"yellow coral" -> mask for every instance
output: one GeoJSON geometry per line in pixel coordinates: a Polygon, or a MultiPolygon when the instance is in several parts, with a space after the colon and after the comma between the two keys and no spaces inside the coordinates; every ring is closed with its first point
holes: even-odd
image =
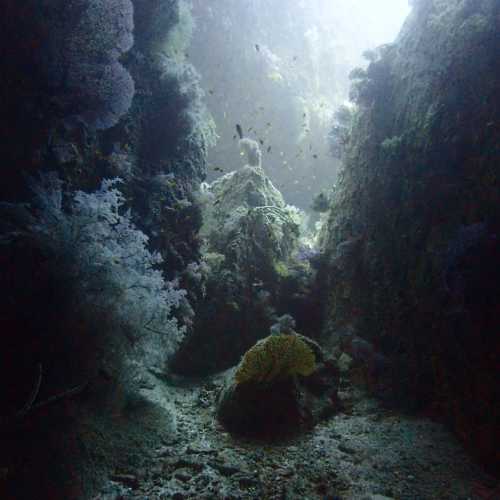
{"type": "Polygon", "coordinates": [[[310,375],[315,369],[315,355],[309,346],[297,335],[286,335],[281,334],[270,336],[257,342],[253,347],[246,352],[236,371],[235,380],[237,384],[250,381],[262,383],[284,378],[298,374],[305,376],[310,375]]]}

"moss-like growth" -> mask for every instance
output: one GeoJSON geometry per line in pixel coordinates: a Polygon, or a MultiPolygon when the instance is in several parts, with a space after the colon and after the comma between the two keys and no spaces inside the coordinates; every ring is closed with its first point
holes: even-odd
{"type": "Polygon", "coordinates": [[[308,345],[297,335],[286,335],[281,334],[270,336],[256,343],[244,356],[235,374],[235,380],[237,384],[248,382],[265,383],[297,375],[308,376],[315,370],[316,366],[314,353],[308,345]]]}
{"type": "Polygon", "coordinates": [[[282,279],[283,279],[287,278],[290,274],[289,268],[287,266],[284,262],[280,261],[279,261],[275,263],[274,268],[278,277],[282,279]]]}

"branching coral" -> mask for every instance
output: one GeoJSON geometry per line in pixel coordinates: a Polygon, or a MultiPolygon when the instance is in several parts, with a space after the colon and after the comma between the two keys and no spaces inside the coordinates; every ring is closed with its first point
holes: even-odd
{"type": "Polygon", "coordinates": [[[314,370],[316,366],[314,353],[308,345],[297,335],[286,335],[281,334],[270,336],[258,342],[245,354],[236,371],[235,380],[237,384],[248,382],[265,383],[297,375],[309,376],[314,370]]]}
{"type": "Polygon", "coordinates": [[[183,338],[184,330],[173,315],[173,311],[186,302],[184,290],[179,289],[174,281],[166,281],[157,266],[163,261],[160,254],[149,252],[148,237],[133,224],[130,212],[121,213],[125,200],[123,195],[116,187],[120,180],[103,180],[99,189],[91,194],[81,191],[64,193],[62,182],[55,173],[50,173],[31,183],[35,195],[32,209],[28,210],[26,206],[0,204],[3,219],[11,224],[2,223],[7,230],[0,244],[30,246],[39,250],[46,260],[45,269],[47,274],[68,301],[66,308],[76,317],[86,318],[97,332],[100,327],[97,320],[105,314],[109,330],[125,335],[153,366],[162,367],[183,338]]]}

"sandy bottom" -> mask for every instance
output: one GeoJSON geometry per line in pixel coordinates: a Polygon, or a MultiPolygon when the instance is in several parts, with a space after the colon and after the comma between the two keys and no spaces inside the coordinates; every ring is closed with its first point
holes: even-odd
{"type": "Polygon", "coordinates": [[[172,417],[172,432],[151,448],[147,459],[138,468],[136,463],[127,468],[125,459],[95,500],[142,499],[320,499],[324,500],[371,499],[437,499],[441,500],[498,499],[495,480],[487,475],[467,455],[453,435],[440,424],[424,419],[400,414],[380,407],[377,402],[349,388],[341,394],[346,409],[306,434],[280,442],[268,443],[237,439],[226,432],[214,419],[214,403],[221,377],[203,385],[169,384],[160,381],[152,388],[143,390],[144,396],[169,412],[172,417]]]}

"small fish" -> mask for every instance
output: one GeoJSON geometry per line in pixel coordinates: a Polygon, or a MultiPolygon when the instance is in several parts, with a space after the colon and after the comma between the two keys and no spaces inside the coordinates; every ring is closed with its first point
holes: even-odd
{"type": "Polygon", "coordinates": [[[210,95],[213,95],[214,93],[214,91],[215,90],[211,89],[208,91],[210,95]]]}
{"type": "Polygon", "coordinates": [[[238,134],[241,140],[242,138],[243,140],[243,133],[242,128],[240,124],[236,124],[236,129],[238,134]]]}
{"type": "Polygon", "coordinates": [[[293,61],[297,61],[298,60],[298,56],[296,54],[293,58],[293,61]]]}
{"type": "Polygon", "coordinates": [[[253,129],[253,127],[250,127],[248,130],[248,132],[251,132],[253,129]]]}
{"type": "Polygon", "coordinates": [[[223,171],[225,170],[220,167],[217,166],[212,169],[215,171],[216,171],[225,172],[223,171]]]}
{"type": "Polygon", "coordinates": [[[272,149],[272,147],[270,146],[268,146],[267,151],[267,153],[270,153],[272,149]]]}
{"type": "Polygon", "coordinates": [[[264,145],[264,140],[263,139],[259,139],[260,144],[263,145],[264,145]]]}
{"type": "Polygon", "coordinates": [[[260,50],[260,46],[259,44],[255,44],[255,48],[258,53],[260,50]]]}
{"type": "Polygon", "coordinates": [[[214,206],[219,204],[221,201],[221,199],[217,199],[213,204],[214,206]]]}
{"type": "Polygon", "coordinates": [[[318,155],[317,154],[313,154],[313,158],[316,159],[318,159],[318,155]]]}
{"type": "Polygon", "coordinates": [[[236,140],[237,139],[237,135],[235,133],[233,136],[233,140],[236,140]]]}

